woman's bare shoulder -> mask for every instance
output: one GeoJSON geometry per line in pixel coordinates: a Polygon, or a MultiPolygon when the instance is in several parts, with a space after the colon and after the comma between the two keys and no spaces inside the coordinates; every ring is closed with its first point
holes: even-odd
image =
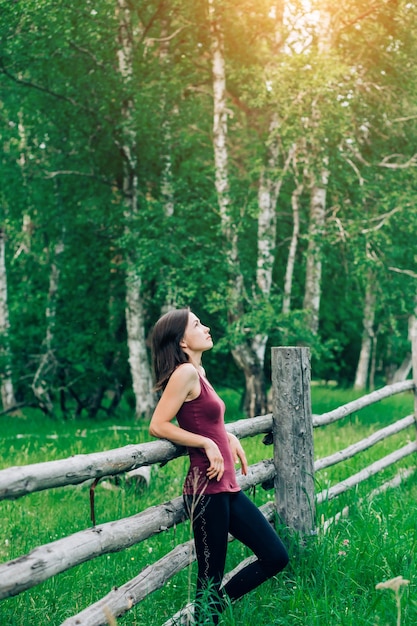
{"type": "Polygon", "coordinates": [[[190,363],[183,363],[176,368],[170,378],[179,382],[193,382],[198,379],[198,373],[195,367],[190,363]]]}

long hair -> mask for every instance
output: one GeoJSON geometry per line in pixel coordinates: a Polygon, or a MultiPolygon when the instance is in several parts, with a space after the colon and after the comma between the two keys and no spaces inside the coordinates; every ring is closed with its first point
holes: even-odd
{"type": "Polygon", "coordinates": [[[155,378],[155,390],[160,391],[164,389],[171,375],[178,365],[189,361],[188,355],[181,349],[180,342],[184,336],[189,317],[190,310],[186,308],[171,310],[162,316],[156,323],[153,329],[151,337],[152,359],[155,378]]]}

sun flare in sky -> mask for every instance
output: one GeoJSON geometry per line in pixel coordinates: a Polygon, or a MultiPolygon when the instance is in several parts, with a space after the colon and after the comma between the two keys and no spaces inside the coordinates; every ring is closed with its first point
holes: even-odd
{"type": "MultiPolygon", "coordinates": [[[[330,20],[329,3],[318,0],[299,0],[296,2],[289,2],[285,3],[283,19],[284,26],[289,34],[286,40],[286,46],[289,52],[301,53],[308,49],[313,39],[314,35],[324,34],[328,29],[330,20]]],[[[273,6],[271,16],[276,16],[276,6],[273,6]]]]}

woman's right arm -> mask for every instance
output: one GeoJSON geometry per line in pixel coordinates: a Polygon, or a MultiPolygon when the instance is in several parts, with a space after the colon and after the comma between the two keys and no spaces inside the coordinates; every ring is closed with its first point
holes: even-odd
{"type": "Polygon", "coordinates": [[[178,445],[200,448],[204,449],[210,463],[207,473],[209,479],[216,478],[220,480],[224,472],[224,461],[217,444],[209,438],[187,431],[172,423],[183,403],[194,394],[200,383],[197,372],[191,364],[184,364],[173,372],[154,411],[149,427],[149,431],[152,436],[168,440],[178,445]]]}

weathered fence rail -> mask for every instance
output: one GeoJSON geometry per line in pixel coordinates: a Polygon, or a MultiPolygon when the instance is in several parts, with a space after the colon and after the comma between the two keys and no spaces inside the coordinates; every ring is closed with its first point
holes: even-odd
{"type": "MultiPolygon", "coordinates": [[[[0,599],[15,595],[40,583],[55,575],[96,557],[125,549],[143,541],[154,535],[171,528],[185,519],[182,496],[162,504],[151,507],[142,512],[132,516],[90,528],[36,548],[28,554],[0,566],[0,599]]],[[[239,475],[239,482],[242,489],[246,490],[259,484],[273,480],[275,472],[272,460],[265,460],[251,466],[248,476],[239,475]]]]}
{"type": "MultiPolygon", "coordinates": [[[[167,441],[155,441],[136,445],[129,445],[116,449],[103,452],[76,455],[70,458],[23,466],[11,467],[0,471],[0,500],[18,498],[33,492],[70,485],[77,485],[89,480],[121,474],[142,467],[166,462],[185,454],[186,450],[167,441]]],[[[227,426],[228,430],[240,438],[245,438],[258,434],[272,432],[272,414],[258,417],[254,420],[247,420],[243,419],[227,426]]]]}
{"type": "MultiPolygon", "coordinates": [[[[413,390],[416,398],[416,381],[408,381],[386,387],[320,416],[311,414],[310,384],[310,358],[308,348],[272,348],[273,413],[228,424],[227,429],[241,439],[266,433],[268,442],[273,443],[274,457],[250,466],[248,476],[238,475],[239,483],[244,491],[259,484],[275,488],[275,500],[260,508],[268,519],[272,520],[276,513],[289,528],[302,534],[315,532],[315,505],[337,496],[399,460],[417,452],[415,433],[416,415],[409,415],[338,452],[314,462],[313,429],[330,424],[394,394],[413,390]],[[412,427],[414,440],[341,482],[319,493],[314,494],[314,473],[346,460],[391,436],[412,427]]],[[[15,560],[0,565],[0,599],[16,595],[66,570],[101,555],[122,550],[145,540],[180,523],[185,518],[182,497],[151,507],[133,516],[92,527],[37,548],[15,560]]],[[[184,449],[163,440],[92,454],[79,455],[66,459],[19,467],[13,467],[0,471],[0,499],[16,499],[37,491],[71,485],[132,471],[158,463],[165,463],[186,453],[184,449]]],[[[111,622],[112,617],[121,615],[165,583],[168,579],[191,563],[195,558],[192,541],[178,546],[157,562],[145,568],[138,576],[110,592],[107,596],[66,621],[63,626],[96,626],[111,622]]],[[[397,477],[385,487],[399,483],[397,477]]]]}

